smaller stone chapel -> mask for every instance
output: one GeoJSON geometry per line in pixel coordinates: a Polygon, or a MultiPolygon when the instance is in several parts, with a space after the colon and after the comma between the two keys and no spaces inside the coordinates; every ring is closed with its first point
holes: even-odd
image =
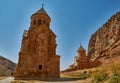
{"type": "Polygon", "coordinates": [[[74,63],[67,68],[68,69],[64,71],[80,70],[86,69],[90,68],[95,67],[99,65],[100,65],[100,63],[98,59],[94,59],[94,60],[89,59],[89,58],[86,54],[86,50],[84,49],[82,45],[80,45],[79,49],[77,51],[77,56],[75,56],[74,61],[74,63]]]}
{"type": "Polygon", "coordinates": [[[22,38],[21,48],[19,54],[19,59],[15,74],[14,75],[15,79],[44,79],[55,78],[59,78],[60,76],[60,56],[58,55],[56,55],[56,46],[57,48],[56,40],[56,36],[54,32],[50,29],[50,25],[51,19],[47,13],[46,12],[43,6],[41,9],[36,12],[31,16],[31,20],[29,30],[25,30],[23,34],[23,40],[22,38]]]}

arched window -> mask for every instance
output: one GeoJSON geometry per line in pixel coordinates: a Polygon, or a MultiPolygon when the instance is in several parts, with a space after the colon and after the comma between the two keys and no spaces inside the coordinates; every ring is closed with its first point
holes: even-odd
{"type": "Polygon", "coordinates": [[[38,22],[38,25],[41,25],[41,20],[39,18],[38,22]]]}
{"type": "Polygon", "coordinates": [[[34,20],[33,23],[34,26],[36,24],[36,20],[34,20]]]}
{"type": "Polygon", "coordinates": [[[46,22],[44,19],[43,21],[44,25],[46,22]]]}

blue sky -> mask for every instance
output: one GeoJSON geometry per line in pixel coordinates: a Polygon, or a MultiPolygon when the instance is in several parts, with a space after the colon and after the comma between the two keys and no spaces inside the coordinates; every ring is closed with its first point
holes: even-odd
{"type": "Polygon", "coordinates": [[[62,70],[68,67],[68,65],[72,64],[74,60],[74,58],[77,53],[78,52],[76,52],[80,45],[81,42],[83,46],[87,51],[88,45],[88,44],[91,34],[92,34],[99,28],[114,14],[118,11],[120,11],[120,0],[0,0],[0,55],[2,55],[7,58],[17,63],[18,61],[18,53],[20,49],[21,46],[22,34],[24,30],[29,28],[30,20],[31,15],[35,12],[41,8],[42,3],[46,4],[45,5],[44,7],[46,11],[51,18],[52,19],[51,24],[51,28],[55,33],[57,36],[57,45],[58,43],[57,50],[57,55],[58,53],[61,57],[61,70],[62,70]]]}

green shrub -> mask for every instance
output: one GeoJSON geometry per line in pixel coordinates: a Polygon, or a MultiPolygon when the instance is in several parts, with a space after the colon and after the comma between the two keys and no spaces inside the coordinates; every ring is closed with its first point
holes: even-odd
{"type": "Polygon", "coordinates": [[[111,77],[109,81],[109,83],[120,83],[120,77],[115,75],[111,77]]]}
{"type": "Polygon", "coordinates": [[[112,72],[114,75],[115,76],[119,76],[120,78],[120,65],[118,64],[114,65],[112,68],[112,72]]]}
{"type": "Polygon", "coordinates": [[[106,72],[105,71],[101,71],[97,73],[94,75],[93,81],[92,79],[91,83],[98,83],[106,81],[108,76],[106,72]]]}

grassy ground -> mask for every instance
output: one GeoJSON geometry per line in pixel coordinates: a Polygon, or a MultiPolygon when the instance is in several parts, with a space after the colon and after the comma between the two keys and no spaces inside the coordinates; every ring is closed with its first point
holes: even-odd
{"type": "Polygon", "coordinates": [[[6,78],[7,77],[0,77],[0,80],[2,80],[6,78]]]}

